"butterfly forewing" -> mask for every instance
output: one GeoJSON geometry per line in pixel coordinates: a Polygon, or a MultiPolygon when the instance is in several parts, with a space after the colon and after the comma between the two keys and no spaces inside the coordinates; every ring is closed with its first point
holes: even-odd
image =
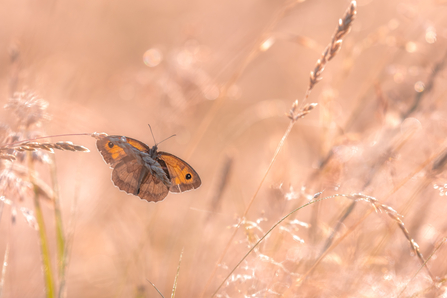
{"type": "Polygon", "coordinates": [[[181,159],[171,154],[164,152],[158,152],[158,159],[162,160],[166,166],[169,173],[169,177],[171,181],[171,186],[169,190],[177,193],[186,191],[198,188],[201,184],[201,180],[199,176],[195,170],[187,163],[181,159]]]}
{"type": "Polygon", "coordinates": [[[100,152],[105,162],[111,166],[112,168],[119,163],[122,159],[126,157],[124,150],[120,147],[110,142],[109,137],[105,137],[99,140],[98,140],[96,144],[99,152],[100,152]]]}
{"type": "Polygon", "coordinates": [[[97,141],[97,146],[98,150],[101,154],[106,163],[111,165],[112,168],[119,163],[122,159],[126,157],[127,155],[124,149],[117,144],[116,140],[124,140],[131,146],[135,148],[139,151],[148,153],[150,149],[147,145],[137,140],[130,138],[120,136],[116,135],[112,135],[103,138],[97,141]]]}
{"type": "Polygon", "coordinates": [[[140,151],[142,151],[148,153],[150,149],[146,144],[135,139],[126,137],[128,143],[140,151]]]}

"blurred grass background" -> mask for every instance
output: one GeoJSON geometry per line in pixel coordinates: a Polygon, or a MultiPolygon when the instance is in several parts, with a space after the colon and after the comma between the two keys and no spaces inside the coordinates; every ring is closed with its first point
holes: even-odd
{"type": "MultiPolygon", "coordinates": [[[[289,1],[168,1],[78,1],[74,2],[2,0],[0,14],[0,93],[5,104],[13,91],[32,90],[50,104],[46,111],[52,118],[41,125],[40,135],[101,132],[128,136],[154,145],[147,124],[151,124],[157,142],[175,133],[176,137],[161,144],[159,148],[185,159],[202,177],[201,189],[179,195],[171,194],[159,204],[148,203],[119,191],[110,181],[111,171],[96,150],[94,139],[83,137],[59,138],[89,147],[91,153],[59,152],[55,154],[63,221],[69,246],[69,261],[66,278],[66,297],[158,297],[149,280],[167,297],[172,289],[180,254],[184,248],[176,297],[200,297],[214,267],[265,172],[289,121],[284,115],[295,99],[302,99],[309,82],[309,75],[349,2],[315,0],[299,1],[279,20],[276,15],[289,1]],[[200,140],[196,135],[224,86],[245,61],[259,40],[270,40],[256,55],[230,90],[200,140]],[[11,53],[19,56],[11,63],[11,53]],[[267,27],[277,18],[274,28],[267,27]]],[[[205,293],[207,298],[259,237],[285,214],[308,201],[309,196],[324,190],[324,194],[364,192],[406,216],[402,220],[425,257],[431,253],[447,232],[445,193],[440,189],[447,181],[443,174],[430,172],[432,162],[444,148],[447,125],[444,59],[447,35],[447,1],[363,0],[357,2],[357,16],[338,56],[331,61],[307,102],[319,103],[316,110],[298,121],[272,168],[241,229],[205,293]]],[[[391,296],[397,294],[421,266],[403,235],[385,214],[376,213],[359,222],[373,207],[359,202],[344,220],[343,215],[352,202],[344,198],[336,198],[305,208],[269,236],[219,292],[222,297],[292,297],[364,297],[391,296]],[[322,261],[301,286],[293,285],[312,265],[335,230],[335,240],[347,235],[322,261]]],[[[45,297],[38,235],[21,216],[11,222],[12,206],[3,206],[0,227],[0,257],[9,245],[9,259],[2,291],[2,297],[45,297]]],[[[438,279],[437,288],[423,269],[401,297],[441,297],[444,293],[446,250],[443,246],[427,265],[438,279]]],[[[54,269],[57,273],[53,205],[42,204],[54,269]]],[[[32,198],[9,197],[17,207],[33,208],[32,198]]],[[[1,109],[1,122],[13,127],[14,115],[1,109]]],[[[51,185],[48,168],[39,167],[40,178],[51,185]]]]}

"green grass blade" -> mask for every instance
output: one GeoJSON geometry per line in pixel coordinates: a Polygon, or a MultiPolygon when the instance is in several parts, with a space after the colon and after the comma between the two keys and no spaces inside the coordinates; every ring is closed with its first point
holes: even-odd
{"type": "Polygon", "coordinates": [[[52,156],[52,161],[50,164],[50,169],[54,198],[53,196],[54,202],[55,222],[56,234],[57,256],[57,264],[59,280],[59,284],[58,297],[64,297],[65,278],[65,274],[67,261],[67,251],[66,238],[64,233],[59,192],[59,187],[57,177],[56,165],[54,156],[52,156]]]}
{"type": "Polygon", "coordinates": [[[45,231],[45,226],[43,213],[40,204],[38,187],[34,182],[33,173],[34,171],[33,162],[30,155],[28,155],[29,161],[30,176],[30,180],[33,185],[34,195],[34,199],[35,215],[38,226],[38,230],[40,243],[43,269],[45,285],[46,293],[46,298],[55,298],[55,288],[53,276],[51,266],[51,260],[47,238],[45,231]]]}

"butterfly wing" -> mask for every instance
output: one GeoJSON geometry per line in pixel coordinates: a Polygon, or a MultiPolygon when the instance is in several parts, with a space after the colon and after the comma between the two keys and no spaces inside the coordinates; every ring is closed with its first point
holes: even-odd
{"type": "Polygon", "coordinates": [[[146,167],[138,163],[136,159],[128,160],[125,158],[115,166],[112,172],[112,181],[119,189],[128,193],[138,196],[142,199],[149,201],[159,201],[165,198],[168,193],[168,187],[154,176],[149,173],[146,167]]]}
{"type": "Polygon", "coordinates": [[[148,174],[146,179],[142,184],[140,189],[140,193],[138,195],[140,198],[146,200],[150,202],[152,201],[155,202],[163,200],[167,195],[169,192],[169,188],[161,181],[154,176],[149,174],[148,174]]]}
{"type": "Polygon", "coordinates": [[[96,141],[97,148],[100,153],[103,157],[104,161],[108,164],[113,168],[124,159],[127,155],[124,149],[118,145],[117,146],[118,141],[124,140],[131,146],[141,151],[148,153],[150,149],[147,145],[137,140],[131,138],[114,135],[109,136],[105,137],[96,141]]]}
{"type": "Polygon", "coordinates": [[[187,163],[181,159],[171,154],[164,152],[157,152],[157,160],[161,166],[167,168],[171,182],[171,185],[168,191],[178,193],[199,188],[201,184],[201,180],[199,176],[195,170],[187,163]]]}

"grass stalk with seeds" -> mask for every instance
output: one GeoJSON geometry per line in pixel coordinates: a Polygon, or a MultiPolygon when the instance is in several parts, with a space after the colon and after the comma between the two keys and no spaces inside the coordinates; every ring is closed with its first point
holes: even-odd
{"type": "MultiPolygon", "coordinates": [[[[426,264],[436,253],[445,243],[447,241],[447,237],[444,237],[435,248],[433,251],[427,258],[424,262],[418,269],[408,282],[403,286],[401,290],[396,296],[396,298],[400,297],[405,291],[408,286],[411,282],[418,274],[423,268],[427,268],[426,264]]],[[[444,281],[440,280],[437,280],[433,282],[445,282],[445,279],[444,281]]],[[[435,283],[434,285],[433,283],[432,287],[436,287],[435,283]]]]}
{"type": "MultiPolygon", "coordinates": [[[[322,73],[328,61],[329,61],[337,54],[341,47],[342,39],[350,30],[351,26],[356,14],[356,2],[352,1],[344,14],[343,18],[339,20],[339,23],[332,37],[331,41],[316,64],[315,68],[310,74],[310,81],[304,97],[303,103],[307,100],[313,88],[322,78],[322,73]]],[[[287,116],[290,120],[289,124],[275,151],[275,152],[255,192],[249,202],[241,218],[245,218],[260,190],[268,174],[284,144],[294,125],[300,118],[302,118],[312,111],[317,105],[316,103],[304,104],[300,109],[299,107],[298,99],[293,104],[287,116]]],[[[217,267],[222,261],[226,254],[243,221],[244,220],[240,220],[218,260],[205,286],[203,293],[205,292],[215,274],[217,267]]]]}
{"type": "MultiPolygon", "coordinates": [[[[374,210],[377,210],[373,204],[374,209],[365,214],[362,218],[348,228],[347,232],[342,235],[327,248],[319,257],[301,278],[297,282],[296,286],[299,286],[310,275],[326,256],[349,236],[353,231],[357,229],[360,225],[368,216],[372,214],[374,210]]],[[[397,185],[384,199],[388,199],[391,195],[395,193],[400,189],[418,173],[422,171],[426,167],[430,164],[435,160],[434,167],[440,166],[437,163],[443,159],[443,154],[442,150],[438,150],[438,152],[429,158],[423,163],[419,166],[411,173],[404,179],[397,184],[397,185]]],[[[426,263],[429,259],[425,260],[424,259],[421,254],[416,251],[419,250],[419,248],[413,241],[409,236],[408,232],[403,225],[403,223],[396,221],[399,227],[409,242],[412,249],[415,250],[416,254],[422,263],[421,268],[425,267],[429,273],[428,267],[426,267],[426,263]]],[[[386,211],[392,211],[387,209],[389,208],[384,208],[386,211]]],[[[381,241],[380,244],[384,244],[384,241],[381,241]]],[[[445,148],[445,145],[440,147],[445,148]]],[[[434,280],[433,276],[430,277],[434,280]]],[[[352,197],[354,195],[348,195],[352,197]]]]}
{"type": "MultiPolygon", "coordinates": [[[[50,164],[50,174],[52,182],[52,187],[48,186],[44,181],[40,179],[35,169],[35,160],[43,161],[43,159],[37,159],[34,153],[52,153],[56,150],[80,152],[89,152],[86,147],[76,145],[71,142],[38,142],[49,137],[35,137],[22,140],[31,133],[26,133],[14,142],[7,142],[0,145],[0,159],[8,164],[2,164],[3,171],[0,180],[7,180],[8,171],[15,173],[16,177],[25,183],[25,179],[29,180],[32,190],[35,216],[30,212],[23,213],[37,230],[38,234],[46,295],[46,297],[63,297],[66,276],[65,273],[67,261],[67,248],[62,216],[58,182],[55,164],[55,159],[46,158],[46,163],[50,164]],[[54,209],[57,274],[54,274],[51,262],[50,246],[41,202],[44,198],[54,209]],[[28,168],[21,165],[17,157],[28,160],[28,168]],[[55,288],[59,283],[59,289],[55,288]]],[[[31,131],[35,127],[40,126],[41,121],[49,118],[46,109],[48,104],[32,92],[15,92],[6,105],[5,108],[13,111],[16,116],[17,130],[31,131]]],[[[8,254],[6,252],[4,261],[6,265],[8,254]]],[[[15,210],[15,204],[11,202],[12,210],[15,210]]],[[[2,274],[2,289],[5,276],[2,274]]],[[[76,134],[80,135],[91,135],[89,134],[76,134]]],[[[25,208],[19,208],[24,212],[25,208]]]]}

